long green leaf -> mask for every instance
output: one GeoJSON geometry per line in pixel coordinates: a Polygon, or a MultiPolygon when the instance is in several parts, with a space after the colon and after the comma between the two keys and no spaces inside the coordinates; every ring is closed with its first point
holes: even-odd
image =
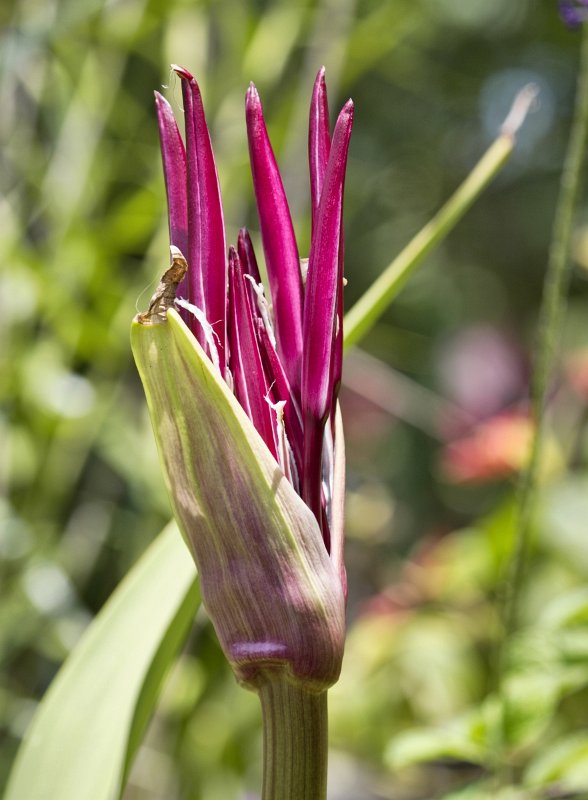
{"type": "Polygon", "coordinates": [[[173,522],[159,536],[123,581],[86,632],[80,643],[59,673],[41,704],[21,747],[5,795],[5,800],[114,800],[120,796],[130,762],[143,734],[164,677],[186,635],[199,604],[199,591],[194,564],[173,522]]]}
{"type": "Polygon", "coordinates": [[[410,276],[432,250],[442,242],[508,161],[516,143],[516,135],[535,99],[537,88],[529,84],[518,94],[498,136],[454,193],[437,213],[415,236],[384,270],[344,317],[344,345],[346,349],[358,343],[374,325],[403,287],[410,276]]]}

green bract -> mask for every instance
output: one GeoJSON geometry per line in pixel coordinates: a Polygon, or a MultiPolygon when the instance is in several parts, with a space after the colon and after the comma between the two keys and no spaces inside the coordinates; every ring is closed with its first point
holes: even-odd
{"type": "Polygon", "coordinates": [[[155,317],[139,316],[132,325],[132,348],[142,380],[175,517],[199,568],[203,601],[215,626],[221,645],[240,682],[255,688],[264,680],[267,670],[284,669],[290,678],[322,691],[338,679],[342,659],[345,627],[343,591],[338,571],[327,553],[318,524],[285,475],[211,361],[176,312],[172,309],[155,317]]]}

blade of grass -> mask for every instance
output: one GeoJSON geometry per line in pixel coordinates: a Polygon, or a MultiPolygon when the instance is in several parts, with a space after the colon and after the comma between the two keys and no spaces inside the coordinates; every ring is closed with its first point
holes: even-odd
{"type": "Polygon", "coordinates": [[[488,185],[506,164],[516,144],[516,135],[534,102],[537,92],[536,86],[528,85],[518,94],[498,136],[460,186],[428,224],[424,226],[347,313],[344,322],[344,345],[346,349],[357,343],[372,327],[404,286],[410,276],[432,250],[446,237],[488,185]]]}
{"type": "Polygon", "coordinates": [[[553,366],[565,313],[567,291],[571,270],[570,254],[574,213],[579,192],[585,153],[588,141],[588,25],[584,25],[581,62],[576,95],[574,118],[562,173],[539,317],[536,348],[530,395],[532,415],[535,425],[527,468],[523,474],[518,497],[516,550],[513,557],[509,582],[509,595],[504,610],[505,630],[510,631],[516,624],[518,592],[528,544],[530,522],[541,457],[545,427],[545,414],[547,394],[553,371],[553,366]]]}
{"type": "Polygon", "coordinates": [[[3,800],[114,800],[121,795],[130,764],[152,712],[163,680],[186,636],[199,604],[199,594],[194,565],[174,523],[168,525],[126,577],[90,627],[59,673],[41,703],[19,751],[3,800]]]}
{"type": "Polygon", "coordinates": [[[514,540],[499,598],[499,611],[502,629],[496,661],[496,681],[502,698],[501,741],[497,743],[495,756],[497,772],[503,780],[508,781],[510,768],[503,752],[509,721],[509,711],[503,689],[507,668],[505,651],[510,638],[518,626],[520,595],[524,580],[529,551],[533,516],[543,449],[547,395],[552,377],[555,358],[565,314],[567,290],[571,272],[571,249],[574,214],[579,193],[588,137],[588,25],[584,24],[573,121],[561,176],[539,318],[533,371],[530,390],[531,410],[534,427],[527,466],[523,473],[518,489],[515,512],[514,540]]]}

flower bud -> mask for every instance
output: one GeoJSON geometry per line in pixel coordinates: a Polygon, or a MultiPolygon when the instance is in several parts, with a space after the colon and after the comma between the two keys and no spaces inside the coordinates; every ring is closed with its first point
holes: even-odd
{"type": "MultiPolygon", "coordinates": [[[[168,286],[167,301],[150,313],[137,316],[132,327],[132,348],[146,394],[161,461],[176,520],[199,568],[203,600],[223,649],[239,681],[253,689],[263,681],[265,670],[283,669],[291,680],[320,691],[337,681],[342,660],[345,628],[344,596],[337,564],[329,556],[316,518],[296,492],[216,368],[174,308],[168,308],[170,291],[168,286]]],[[[176,285],[182,276],[173,275],[176,285]]]]}

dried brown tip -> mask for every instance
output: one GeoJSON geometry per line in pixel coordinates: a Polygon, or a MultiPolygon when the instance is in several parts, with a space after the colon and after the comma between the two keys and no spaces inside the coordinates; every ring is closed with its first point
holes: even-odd
{"type": "Polygon", "coordinates": [[[139,314],[135,317],[135,321],[141,324],[158,324],[165,323],[167,319],[167,310],[174,305],[178,286],[186,274],[188,267],[186,260],[180,250],[174,245],[170,246],[171,266],[163,275],[157,288],[150,301],[147,311],[139,314]]]}

